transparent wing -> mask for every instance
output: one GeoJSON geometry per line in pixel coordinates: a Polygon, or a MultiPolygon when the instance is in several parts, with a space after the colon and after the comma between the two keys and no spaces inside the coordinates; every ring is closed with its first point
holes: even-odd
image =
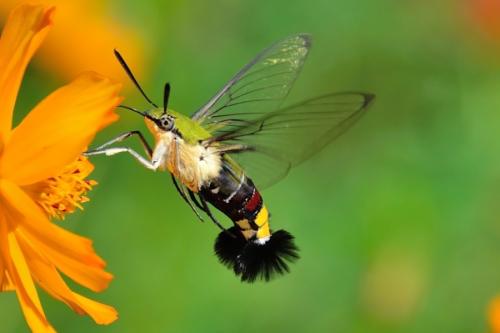
{"type": "Polygon", "coordinates": [[[227,125],[235,122],[239,123],[258,118],[263,114],[277,109],[288,94],[306,59],[311,43],[311,36],[304,34],[287,37],[259,53],[253,60],[244,67],[205,105],[192,115],[192,119],[198,121],[217,136],[219,130],[227,125]]]}
{"type": "Polygon", "coordinates": [[[291,168],[299,164],[321,150],[329,143],[343,133],[363,115],[370,103],[374,99],[374,95],[363,93],[350,92],[346,93],[334,93],[311,99],[266,114],[256,119],[243,122],[234,122],[220,130],[220,134],[210,139],[210,144],[214,144],[227,149],[227,154],[237,161],[260,188],[268,187],[283,178],[291,168]]]}

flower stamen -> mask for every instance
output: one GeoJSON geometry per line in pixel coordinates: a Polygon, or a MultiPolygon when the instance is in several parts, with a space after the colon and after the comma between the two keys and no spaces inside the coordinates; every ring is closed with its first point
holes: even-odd
{"type": "Polygon", "coordinates": [[[70,164],[57,176],[49,178],[32,186],[36,186],[36,192],[38,195],[37,202],[46,212],[51,217],[55,217],[63,220],[66,214],[74,212],[77,208],[83,211],[82,203],[88,202],[89,198],[85,195],[91,190],[93,186],[97,185],[97,181],[84,179],[94,170],[93,164],[89,162],[86,157],[80,156],[76,161],[70,164]]]}

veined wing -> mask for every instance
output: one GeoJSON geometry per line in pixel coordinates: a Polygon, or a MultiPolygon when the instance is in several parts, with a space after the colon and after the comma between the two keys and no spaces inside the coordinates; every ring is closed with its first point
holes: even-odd
{"type": "Polygon", "coordinates": [[[373,99],[374,95],[366,93],[349,92],[345,93],[333,93],[307,100],[266,114],[256,119],[243,122],[235,122],[221,129],[219,135],[208,139],[207,144],[216,144],[239,163],[259,187],[264,188],[283,178],[288,172],[290,168],[299,164],[309,158],[347,130],[351,126],[364,114],[373,99]]]}
{"type": "Polygon", "coordinates": [[[288,94],[306,59],[311,43],[311,37],[306,34],[299,34],[284,39],[264,50],[245,66],[207,103],[194,114],[191,118],[202,124],[215,135],[219,135],[219,130],[230,124],[237,123],[241,124],[260,117],[264,114],[277,109],[288,94]]]}

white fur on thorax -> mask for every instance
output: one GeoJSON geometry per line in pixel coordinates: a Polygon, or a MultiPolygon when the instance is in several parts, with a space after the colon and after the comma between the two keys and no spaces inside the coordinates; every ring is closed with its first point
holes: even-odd
{"type": "Polygon", "coordinates": [[[174,174],[181,182],[193,191],[198,192],[201,186],[218,176],[221,168],[221,161],[220,154],[212,147],[204,147],[198,143],[193,145],[186,142],[174,133],[170,132],[166,132],[161,134],[153,153],[152,163],[158,163],[160,169],[167,170],[174,174]]]}

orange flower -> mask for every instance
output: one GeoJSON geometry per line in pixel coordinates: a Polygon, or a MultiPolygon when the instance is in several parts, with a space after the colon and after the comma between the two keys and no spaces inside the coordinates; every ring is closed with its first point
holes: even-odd
{"type": "Polygon", "coordinates": [[[500,297],[496,297],[490,304],[488,314],[490,323],[491,331],[493,333],[500,333],[500,297]]]}
{"type": "Polygon", "coordinates": [[[470,14],[481,30],[494,40],[500,40],[500,1],[496,0],[469,0],[470,9],[466,7],[467,13],[471,13],[470,14]]]}
{"type": "MultiPolygon", "coordinates": [[[[126,79],[126,76],[114,57],[112,50],[117,47],[125,56],[128,62],[132,64],[142,64],[147,63],[145,59],[143,38],[125,22],[119,20],[111,15],[105,15],[107,2],[95,0],[53,0],[49,2],[57,7],[57,24],[41,48],[36,62],[52,73],[56,73],[65,79],[72,79],[83,70],[91,69],[117,80],[126,79]]],[[[0,0],[0,17],[5,17],[12,8],[25,0],[0,0]]],[[[141,76],[142,66],[136,66],[135,70],[137,75],[141,76]]]]}
{"type": "Polygon", "coordinates": [[[120,86],[95,73],[83,74],[72,82],[55,91],[36,106],[16,128],[12,129],[12,113],[23,74],[30,59],[42,42],[51,26],[54,9],[39,5],[21,5],[13,10],[6,23],[0,39],[0,291],[15,291],[28,324],[34,332],[54,332],[46,318],[35,287],[35,282],[52,296],[66,304],[79,314],[87,314],[100,324],[112,323],[118,316],[113,308],[84,297],[72,291],[61,277],[60,271],[76,282],[96,292],[106,289],[113,276],[104,271],[105,262],[94,252],[91,241],[65,230],[50,222],[49,217],[63,217],[89,199],[84,196],[94,183],[84,180],[94,167],[81,154],[86,148],[98,130],[118,118],[113,109],[122,100],[117,96],[120,86]]]}

